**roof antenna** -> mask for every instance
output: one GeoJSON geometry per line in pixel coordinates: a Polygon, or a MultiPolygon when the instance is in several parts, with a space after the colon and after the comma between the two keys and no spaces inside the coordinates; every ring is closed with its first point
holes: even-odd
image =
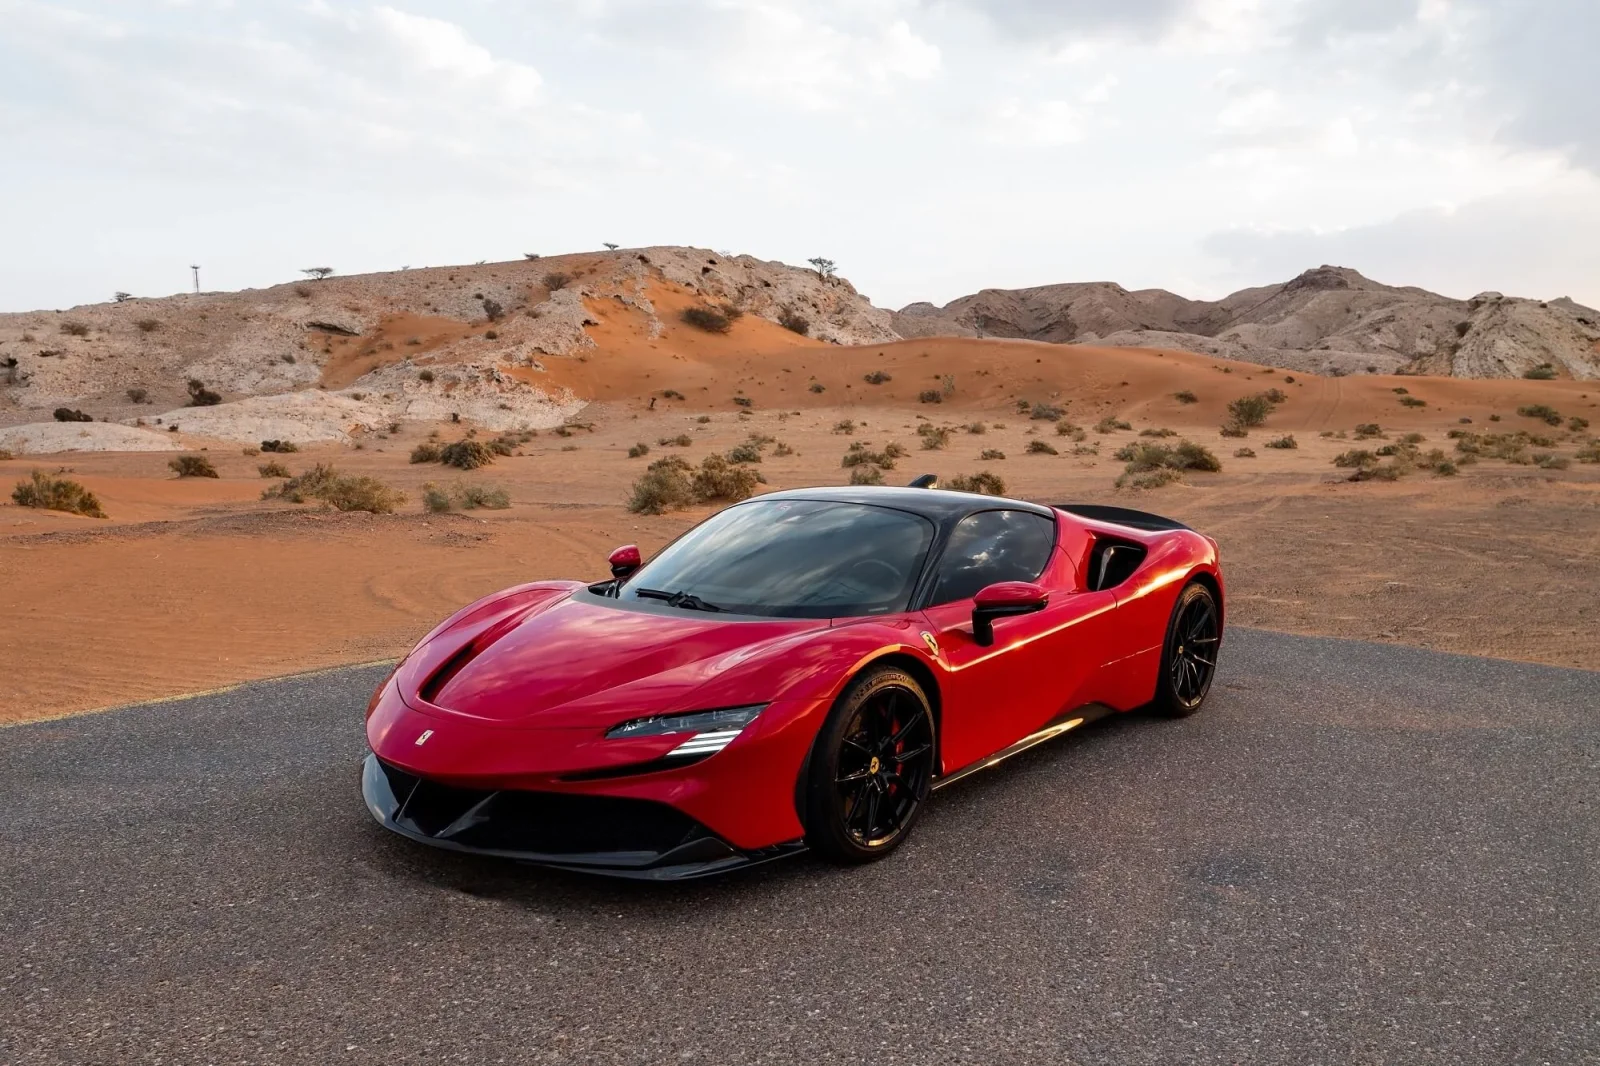
{"type": "Polygon", "coordinates": [[[909,484],[909,488],[934,489],[938,487],[938,475],[930,473],[919,476],[909,484]]]}

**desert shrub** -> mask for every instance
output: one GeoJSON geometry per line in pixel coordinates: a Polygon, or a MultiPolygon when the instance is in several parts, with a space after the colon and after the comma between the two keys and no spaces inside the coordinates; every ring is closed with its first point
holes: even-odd
{"type": "Polygon", "coordinates": [[[423,369],[418,374],[418,379],[424,383],[432,383],[435,379],[435,373],[429,369],[423,369]]]}
{"type": "Polygon", "coordinates": [[[406,497],[399,491],[370,476],[339,475],[334,478],[324,486],[319,498],[335,509],[344,512],[362,511],[377,514],[394,513],[406,497]]]}
{"type": "Polygon", "coordinates": [[[833,426],[832,433],[849,435],[854,433],[858,425],[852,420],[846,419],[838,422],[833,426]]]}
{"type": "Polygon", "coordinates": [[[1095,431],[1102,434],[1106,434],[1120,430],[1132,430],[1131,424],[1108,415],[1100,420],[1094,427],[1095,431]]]}
{"type": "Polygon", "coordinates": [[[1083,442],[1086,438],[1086,432],[1079,426],[1068,421],[1056,422],[1055,432],[1059,436],[1065,437],[1074,442],[1083,442]]]}
{"type": "Polygon", "coordinates": [[[515,447],[522,442],[514,433],[503,433],[488,441],[487,447],[497,456],[510,456],[514,454],[515,447]]]}
{"type": "Polygon", "coordinates": [[[1530,380],[1554,380],[1558,375],[1552,364],[1543,364],[1537,367],[1531,368],[1523,373],[1522,378],[1530,380]]]}
{"type": "Polygon", "coordinates": [[[202,455],[184,455],[170,460],[168,466],[181,478],[193,477],[216,478],[220,476],[208,458],[202,455]]]}
{"type": "Polygon", "coordinates": [[[1332,461],[1336,467],[1348,469],[1353,468],[1364,468],[1376,465],[1377,457],[1372,451],[1364,449],[1351,449],[1339,454],[1332,461]]]}
{"type": "Polygon", "coordinates": [[[1409,389],[1405,387],[1394,387],[1391,391],[1396,394],[1402,396],[1409,394],[1409,389]]]}
{"type": "Polygon", "coordinates": [[[1181,472],[1189,470],[1216,472],[1221,470],[1221,463],[1209,449],[1185,440],[1173,446],[1145,441],[1137,441],[1124,446],[1115,453],[1115,459],[1127,463],[1126,474],[1131,475],[1163,468],[1181,472]]]}
{"type": "Polygon", "coordinates": [[[1287,450],[1298,449],[1298,444],[1295,438],[1291,433],[1282,437],[1271,440],[1266,442],[1265,447],[1274,449],[1287,450]]]}
{"type": "Polygon", "coordinates": [[[1031,406],[1030,418],[1034,420],[1046,420],[1058,423],[1065,415],[1064,409],[1058,405],[1041,402],[1036,402],[1031,406]]]}
{"type": "Polygon", "coordinates": [[[892,380],[891,375],[881,370],[875,370],[863,376],[867,383],[874,385],[879,385],[892,380]]]}
{"type": "Polygon", "coordinates": [[[1036,439],[1029,442],[1025,450],[1030,454],[1035,454],[1058,455],[1059,453],[1057,449],[1045,441],[1036,439]]]}
{"type": "Polygon", "coordinates": [[[1016,402],[1017,413],[1022,414],[1028,414],[1031,409],[1031,402],[1025,399],[1018,399],[1016,402]]]}
{"type": "Polygon", "coordinates": [[[697,306],[684,309],[680,315],[681,320],[685,323],[707,332],[716,333],[727,333],[731,328],[732,323],[728,316],[717,309],[701,306],[697,306]]]}
{"type": "Polygon", "coordinates": [[[423,442],[415,446],[410,454],[410,463],[415,464],[435,462],[440,461],[441,448],[434,442],[423,442]]]}
{"type": "Polygon", "coordinates": [[[299,452],[299,446],[291,441],[270,439],[261,441],[260,451],[266,453],[279,453],[284,454],[299,452]]]}
{"type": "Polygon", "coordinates": [[[747,467],[731,463],[721,456],[715,454],[706,457],[693,477],[694,492],[701,502],[719,501],[736,502],[746,499],[753,495],[761,480],[759,473],[747,467]]]}
{"type": "Polygon", "coordinates": [[[1357,468],[1348,480],[1358,482],[1371,480],[1396,481],[1415,469],[1401,457],[1382,464],[1357,468]]]}
{"type": "Polygon", "coordinates": [[[1578,433],[1588,429],[1590,425],[1589,419],[1574,416],[1568,420],[1567,425],[1568,430],[1574,433],[1578,433]]]}
{"type": "Polygon", "coordinates": [[[257,465],[260,478],[289,478],[292,473],[281,463],[276,460],[257,465]]]}
{"type": "Polygon", "coordinates": [[[753,406],[753,401],[750,397],[744,396],[735,396],[732,401],[737,405],[743,408],[748,409],[753,406]]]}
{"type": "Polygon", "coordinates": [[[153,318],[142,318],[135,321],[135,326],[140,332],[147,333],[158,331],[161,327],[161,322],[153,318]]]}
{"type": "Polygon", "coordinates": [[[1381,427],[1375,423],[1368,423],[1366,424],[1358,424],[1355,428],[1354,435],[1354,439],[1359,440],[1366,440],[1381,437],[1382,433],[1381,427]]]}
{"type": "Polygon", "coordinates": [[[784,442],[778,442],[775,447],[773,453],[774,457],[786,457],[794,454],[794,449],[788,444],[784,442]]]}
{"type": "Polygon", "coordinates": [[[93,422],[94,417],[80,410],[63,407],[57,407],[53,413],[54,420],[60,422],[93,422]]]}
{"type": "Polygon", "coordinates": [[[760,463],[762,459],[761,447],[753,443],[744,443],[736,446],[728,451],[726,458],[730,463],[760,463]]]}
{"type": "Polygon", "coordinates": [[[861,466],[876,466],[884,470],[894,469],[897,459],[903,453],[891,453],[887,450],[876,452],[871,451],[864,442],[854,442],[841,460],[841,467],[850,468],[861,466]]]}
{"type": "Polygon", "coordinates": [[[90,331],[90,327],[85,323],[75,320],[68,320],[61,323],[60,328],[61,333],[77,337],[85,337],[89,335],[90,331]]]}
{"type": "Polygon", "coordinates": [[[129,401],[136,404],[141,404],[145,402],[148,397],[147,389],[136,387],[126,390],[126,395],[129,401]]]}
{"type": "Polygon", "coordinates": [[[1434,465],[1433,470],[1436,475],[1443,477],[1452,477],[1457,475],[1459,471],[1458,464],[1451,460],[1445,459],[1434,465]]]}
{"type": "Polygon", "coordinates": [[[8,461],[15,458],[14,454],[8,450],[0,447],[0,461],[8,461]]]}
{"type": "Polygon", "coordinates": [[[29,478],[18,482],[12,491],[12,500],[19,506],[61,511],[101,519],[107,517],[97,497],[78,482],[34,470],[29,478]]]}
{"type": "Polygon", "coordinates": [[[510,494],[503,488],[478,484],[458,484],[452,494],[461,508],[466,510],[479,509],[499,510],[510,508],[510,494]]]}
{"type": "Polygon", "coordinates": [[[703,415],[697,416],[695,420],[697,424],[709,424],[712,420],[710,415],[701,414],[703,415]]]}
{"type": "Polygon", "coordinates": [[[1540,419],[1550,425],[1557,426],[1561,424],[1563,419],[1559,413],[1547,405],[1540,404],[1522,406],[1517,409],[1517,413],[1524,417],[1540,419]]]}
{"type": "Polygon", "coordinates": [[[819,382],[812,381],[808,386],[809,391],[815,394],[819,394],[825,391],[825,387],[819,382]]]}
{"type": "Polygon", "coordinates": [[[546,273],[543,280],[546,289],[552,292],[564,289],[573,279],[571,274],[559,271],[546,273]]]}
{"type": "Polygon", "coordinates": [[[1427,406],[1427,402],[1420,398],[1408,395],[1400,397],[1399,402],[1402,405],[1409,408],[1421,408],[1427,406]]]}
{"type": "Polygon", "coordinates": [[[1248,447],[1240,447],[1233,453],[1236,458],[1256,458],[1256,452],[1252,449],[1248,447]]]}
{"type": "Polygon", "coordinates": [[[921,439],[921,446],[923,450],[941,450],[948,444],[951,434],[949,429],[941,427],[935,427],[930,424],[926,424],[918,427],[918,432],[921,439]]]}
{"type": "Polygon", "coordinates": [[[689,434],[684,433],[673,437],[666,437],[658,438],[658,446],[690,447],[693,443],[693,439],[689,434]]]}
{"type": "Polygon", "coordinates": [[[1579,462],[1588,463],[1600,463],[1600,438],[1588,442],[1577,451],[1575,457],[1579,462]]]}
{"type": "Polygon", "coordinates": [[[639,442],[629,448],[626,455],[630,458],[638,458],[649,454],[650,450],[650,446],[643,442],[639,442]]]}
{"type": "Polygon", "coordinates": [[[1176,436],[1176,431],[1164,427],[1162,428],[1147,428],[1141,431],[1139,435],[1142,437],[1155,438],[1161,439],[1176,436]]]}
{"type": "Polygon", "coordinates": [[[979,456],[980,461],[996,461],[1006,459],[1006,455],[1003,451],[996,449],[984,449],[979,456]]]}
{"type": "Polygon", "coordinates": [[[1533,463],[1541,469],[1558,470],[1568,469],[1570,462],[1567,458],[1550,453],[1536,453],[1533,457],[1533,463]]]}
{"type": "Polygon", "coordinates": [[[942,403],[944,395],[941,390],[925,390],[919,393],[918,398],[919,402],[924,403],[937,404],[942,403]]]}
{"type": "Polygon", "coordinates": [[[660,394],[662,398],[681,401],[685,399],[685,395],[674,389],[664,389],[660,394]]]}
{"type": "Polygon", "coordinates": [[[987,425],[982,422],[974,422],[965,427],[967,433],[975,435],[982,435],[987,433],[988,429],[987,425]]]}
{"type": "Polygon", "coordinates": [[[1006,491],[1005,483],[999,475],[985,470],[969,475],[956,475],[940,487],[955,491],[995,496],[1003,496],[1006,491]]]}
{"type": "Polygon", "coordinates": [[[494,462],[495,453],[489,446],[474,440],[464,439],[444,446],[439,450],[439,461],[446,465],[466,470],[476,469],[494,462]]]}
{"type": "Polygon", "coordinates": [[[908,450],[902,445],[894,441],[890,441],[884,446],[883,453],[890,458],[904,458],[910,454],[908,450]]]}
{"type": "Polygon", "coordinates": [[[809,319],[790,309],[785,309],[780,314],[777,320],[779,325],[790,331],[803,336],[808,335],[810,326],[809,319]]]}
{"type": "Polygon", "coordinates": [[[1401,444],[1412,445],[1423,443],[1426,439],[1425,435],[1417,432],[1404,434],[1401,439],[1401,444]]]}
{"type": "Polygon", "coordinates": [[[453,509],[454,504],[449,493],[432,482],[426,482],[422,488],[422,501],[424,510],[430,513],[447,513],[453,509]]]}
{"type": "MultiPolygon", "coordinates": [[[[486,299],[481,303],[486,317],[491,322],[498,321],[503,315],[504,311],[503,307],[498,301],[491,299],[486,299]]],[[[491,331],[485,335],[494,340],[495,333],[491,331]]]]}
{"type": "Polygon", "coordinates": [[[1136,473],[1126,472],[1117,478],[1115,483],[1118,488],[1129,488],[1151,490],[1182,480],[1182,472],[1169,468],[1161,467],[1155,469],[1136,473]]]}
{"type": "Polygon", "coordinates": [[[221,402],[221,396],[217,392],[207,389],[202,381],[192,377],[187,383],[187,391],[189,395],[188,406],[207,406],[216,405],[221,402]]]}
{"type": "Polygon", "coordinates": [[[1229,419],[1228,423],[1231,427],[1247,429],[1263,425],[1277,403],[1287,398],[1279,391],[1275,389],[1268,392],[1241,397],[1228,404],[1229,419]]]}
{"type": "Polygon", "coordinates": [[[1199,402],[1196,394],[1191,391],[1185,390],[1174,394],[1174,398],[1179,402],[1183,404],[1193,404],[1199,402]]]}
{"type": "Polygon", "coordinates": [[[880,468],[870,465],[859,465],[852,468],[849,479],[849,485],[884,485],[884,473],[880,468]]]}

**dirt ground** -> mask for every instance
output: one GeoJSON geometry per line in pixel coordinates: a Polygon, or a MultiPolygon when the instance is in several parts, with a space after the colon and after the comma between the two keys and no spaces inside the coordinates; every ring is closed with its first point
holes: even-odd
{"type": "Polygon", "coordinates": [[[1376,421],[1389,441],[1410,431],[1449,451],[1448,429],[1547,432],[1568,456],[1587,435],[1517,415],[1516,408],[1535,401],[1600,424],[1600,387],[1581,383],[1413,378],[1312,378],[1180,353],[950,339],[850,348],[815,345],[770,329],[721,337],[630,334],[614,315],[597,354],[558,368],[562,381],[594,399],[570,437],[545,432],[487,468],[465,474],[407,460],[412,447],[433,432],[451,441],[468,427],[415,425],[364,440],[360,449],[325,446],[286,456],[248,456],[237,445],[205,445],[220,479],[175,479],[163,453],[88,453],[0,460],[0,486],[38,469],[65,469],[102,498],[109,521],[0,505],[0,632],[8,668],[0,673],[0,721],[23,721],[184,693],[244,680],[395,656],[456,606],[511,583],[549,577],[601,578],[611,548],[636,542],[649,554],[713,508],[648,518],[624,509],[629,486],[651,460],[675,452],[693,461],[762,433],[790,445],[795,453],[759,465],[771,489],[842,482],[841,458],[852,441],[901,442],[912,451],[888,476],[891,481],[988,469],[1004,477],[1010,495],[1050,502],[1116,502],[1173,515],[1220,540],[1232,623],[1600,669],[1600,465],[1575,463],[1558,471],[1485,459],[1449,479],[1418,472],[1397,482],[1349,482],[1330,460],[1345,449],[1386,443],[1348,439],[1357,424],[1376,421]],[[318,460],[383,479],[409,494],[399,515],[344,514],[262,499],[257,464],[275,457],[297,473],[318,460]],[[1215,450],[1224,470],[1144,493],[1115,489],[1116,449],[1159,427],[1215,450]],[[426,515],[419,502],[423,483],[463,481],[507,489],[511,508],[426,515]],[[1275,386],[1289,398],[1245,440],[1223,439],[1218,430],[1228,400],[1275,386]],[[1081,456],[1051,422],[1018,414],[1018,401],[1058,403],[1088,433],[1081,456]],[[921,419],[954,428],[944,450],[918,450],[921,419]],[[1134,428],[1097,434],[1091,427],[1110,413],[1134,428]],[[1266,449],[1266,440],[1294,433],[1297,449],[1266,449]],[[1026,453],[1032,440],[1048,441],[1060,455],[1026,453]],[[629,459],[627,448],[642,441],[651,454],[629,459]],[[891,376],[880,386],[863,381],[875,369],[891,376]],[[688,448],[657,443],[685,432],[688,448]],[[991,448],[1007,458],[979,460],[991,448]]]}

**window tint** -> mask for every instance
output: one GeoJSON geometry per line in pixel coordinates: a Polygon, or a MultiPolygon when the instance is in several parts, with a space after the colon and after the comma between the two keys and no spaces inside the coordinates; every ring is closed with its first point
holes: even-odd
{"type": "Polygon", "coordinates": [[[941,558],[936,587],[932,601],[935,605],[970,598],[987,585],[1005,581],[1034,581],[1041,575],[1054,545],[1055,531],[1052,521],[1042,516],[1013,510],[997,510],[971,515],[956,526],[941,558]]]}
{"type": "Polygon", "coordinates": [[[730,612],[784,617],[823,618],[883,614],[905,610],[933,537],[934,526],[921,516],[877,506],[809,500],[765,500],[738,505],[715,515],[678,540],[629,578],[620,593],[621,600],[639,599],[639,590],[690,594],[730,612]]]}

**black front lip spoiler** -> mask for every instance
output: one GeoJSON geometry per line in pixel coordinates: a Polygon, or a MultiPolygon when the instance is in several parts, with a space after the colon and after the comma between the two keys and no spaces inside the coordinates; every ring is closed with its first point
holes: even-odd
{"type": "Polygon", "coordinates": [[[362,770],[362,794],[369,812],[381,825],[400,836],[447,851],[507,859],[545,867],[634,880],[663,881],[688,880],[712,876],[783,858],[807,850],[803,841],[795,841],[753,851],[741,851],[710,832],[664,851],[606,851],[549,853],[473,845],[421,831],[414,822],[403,818],[404,800],[396,794],[389,777],[375,754],[367,755],[362,770]]]}

